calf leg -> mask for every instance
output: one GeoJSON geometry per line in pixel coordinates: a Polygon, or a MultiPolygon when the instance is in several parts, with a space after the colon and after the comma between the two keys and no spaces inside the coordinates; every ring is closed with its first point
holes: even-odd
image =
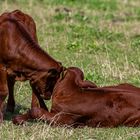
{"type": "Polygon", "coordinates": [[[3,112],[3,107],[5,99],[8,94],[7,78],[7,73],[5,69],[4,71],[4,67],[0,64],[0,122],[4,121],[3,120],[3,115],[2,110],[3,112]]]}
{"type": "Polygon", "coordinates": [[[14,89],[15,79],[12,77],[8,76],[8,80],[7,78],[8,84],[9,94],[8,98],[6,111],[12,112],[13,113],[14,112],[15,104],[14,93],[14,89]]]}
{"type": "Polygon", "coordinates": [[[140,111],[136,112],[135,111],[133,115],[132,115],[127,119],[123,122],[123,125],[127,126],[132,127],[140,126],[140,111]]]}
{"type": "Polygon", "coordinates": [[[48,109],[45,104],[43,98],[41,97],[39,92],[37,91],[35,86],[31,84],[32,90],[33,92],[32,97],[32,101],[31,108],[38,107],[42,108],[48,111],[48,109]]]}
{"type": "Polygon", "coordinates": [[[77,122],[75,121],[80,117],[82,116],[74,114],[69,113],[59,112],[60,113],[55,113],[49,112],[41,108],[32,108],[31,113],[32,118],[37,119],[43,120],[48,122],[49,124],[57,126],[63,126],[68,125],[73,126],[77,126],[77,122]]]}
{"type": "Polygon", "coordinates": [[[12,122],[17,125],[20,125],[26,123],[24,122],[30,119],[32,119],[32,118],[29,111],[27,113],[19,115],[17,115],[12,118],[12,122]]]}
{"type": "MultiPolygon", "coordinates": [[[[14,124],[18,125],[26,123],[24,122],[31,119],[32,119],[32,118],[29,111],[28,111],[24,114],[14,116],[12,120],[14,124]]],[[[39,104],[38,100],[35,94],[33,93],[32,92],[32,97],[31,108],[36,107],[40,107],[39,104]]]]}
{"type": "MultiPolygon", "coordinates": [[[[47,107],[46,107],[44,102],[42,98],[40,97],[38,93],[33,92],[32,94],[32,98],[31,109],[36,107],[46,109],[44,110],[48,110],[47,107]]],[[[32,116],[31,116],[29,111],[24,114],[18,115],[15,116],[15,118],[14,116],[12,120],[14,124],[18,125],[22,124],[26,121],[32,119],[32,116]]]]}

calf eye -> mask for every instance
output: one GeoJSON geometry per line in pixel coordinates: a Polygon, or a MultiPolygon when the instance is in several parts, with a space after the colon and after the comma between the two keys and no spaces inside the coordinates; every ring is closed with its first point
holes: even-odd
{"type": "Polygon", "coordinates": [[[47,72],[51,74],[51,77],[56,76],[58,73],[59,72],[55,69],[51,69],[47,72]]]}

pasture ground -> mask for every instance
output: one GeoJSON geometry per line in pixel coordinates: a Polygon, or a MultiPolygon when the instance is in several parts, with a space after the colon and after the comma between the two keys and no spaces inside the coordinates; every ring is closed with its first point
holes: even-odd
{"type": "MultiPolygon", "coordinates": [[[[109,85],[113,85],[126,82],[131,83],[140,87],[140,0],[28,0],[0,0],[0,14],[6,11],[11,11],[15,9],[19,9],[31,15],[35,20],[37,27],[37,32],[40,46],[55,58],[63,63],[63,65],[67,67],[72,66],[80,67],[85,73],[85,79],[93,81],[100,86],[109,85]]],[[[18,82],[15,87],[16,107],[15,114],[6,113],[4,123],[0,125],[0,140],[73,140],[140,140],[140,128],[132,128],[122,127],[110,129],[104,128],[95,128],[95,129],[86,127],[81,129],[75,129],[64,127],[63,128],[57,127],[51,127],[42,122],[29,122],[23,126],[16,126],[12,124],[11,119],[12,116],[19,113],[24,113],[30,107],[31,97],[31,90],[28,82],[20,83],[18,82]]],[[[51,105],[48,101],[46,104],[51,105]]]]}

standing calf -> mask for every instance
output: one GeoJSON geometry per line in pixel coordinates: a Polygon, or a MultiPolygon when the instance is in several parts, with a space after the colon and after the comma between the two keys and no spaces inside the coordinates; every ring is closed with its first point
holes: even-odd
{"type": "MultiPolygon", "coordinates": [[[[59,72],[60,73],[62,69],[62,65],[41,49],[37,42],[36,31],[35,23],[31,17],[25,14],[18,10],[9,13],[5,13],[0,16],[0,78],[1,76],[0,85],[0,122],[2,122],[3,118],[3,113],[1,112],[2,110],[4,101],[7,95],[9,94],[7,110],[12,111],[14,111],[14,105],[15,107],[13,92],[15,81],[19,80],[22,81],[29,80],[32,88],[33,93],[32,94],[32,103],[31,107],[38,106],[47,110],[47,108],[41,96],[45,98],[47,98],[49,93],[50,94],[52,90],[56,80],[59,76],[59,72]]],[[[14,120],[15,123],[21,123],[29,117],[29,116],[28,112],[26,115],[21,116],[17,116],[14,120]]]]}
{"type": "Polygon", "coordinates": [[[61,76],[58,80],[54,88],[52,96],[52,104],[51,111],[49,112],[43,109],[37,108],[32,108],[31,113],[33,118],[39,118],[45,120],[54,125],[69,125],[75,127],[83,126],[96,127],[116,127],[120,125],[129,126],[136,126],[140,125],[140,88],[138,88],[129,84],[121,84],[117,86],[99,87],[92,83],[88,81],[83,81],[83,73],[79,68],[71,67],[66,70],[63,73],[64,76],[61,76]]]}

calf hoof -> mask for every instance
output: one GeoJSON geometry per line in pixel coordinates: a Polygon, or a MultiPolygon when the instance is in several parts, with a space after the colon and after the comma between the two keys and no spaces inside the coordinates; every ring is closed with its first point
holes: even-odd
{"type": "Polygon", "coordinates": [[[16,117],[15,115],[12,119],[12,122],[17,125],[21,125],[25,123],[26,120],[24,119],[22,115],[17,115],[16,117]]]}
{"type": "Polygon", "coordinates": [[[12,122],[17,125],[21,125],[25,123],[27,120],[32,119],[30,112],[29,110],[28,112],[22,115],[18,115],[14,117],[13,116],[12,122]]]}
{"type": "Polygon", "coordinates": [[[18,115],[12,118],[12,122],[17,125],[22,125],[27,121],[26,117],[25,119],[23,115],[18,115]]]}

